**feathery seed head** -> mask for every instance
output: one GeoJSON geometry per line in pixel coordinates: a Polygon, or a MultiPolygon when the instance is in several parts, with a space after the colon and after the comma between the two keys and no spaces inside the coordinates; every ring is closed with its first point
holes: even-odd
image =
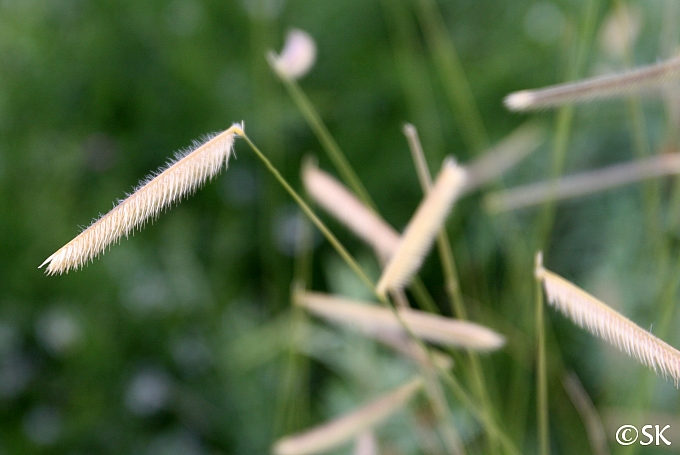
{"type": "Polygon", "coordinates": [[[162,169],[148,177],[130,194],[107,213],[101,216],[72,240],[45,260],[40,267],[47,265],[46,273],[50,275],[66,273],[70,270],[82,267],[113,243],[156,216],[164,209],[196,189],[219,172],[223,164],[226,166],[232,150],[235,136],[244,136],[243,123],[234,125],[225,131],[210,137],[201,144],[196,144],[193,150],[183,154],[179,154],[162,169]]]}
{"type": "Polygon", "coordinates": [[[466,181],[466,172],[453,158],[449,157],[444,162],[441,170],[430,192],[420,204],[401,237],[398,247],[384,271],[377,285],[377,292],[384,296],[388,291],[402,288],[411,278],[421,265],[426,255],[433,243],[436,235],[442,227],[454,202],[460,193],[466,181]]]}
{"type": "Polygon", "coordinates": [[[270,63],[279,76],[288,79],[296,80],[307,74],[314,64],[316,57],[316,45],[312,37],[307,33],[298,29],[289,30],[281,55],[277,55],[273,52],[269,53],[268,58],[270,63]]]}
{"type": "Polygon", "coordinates": [[[677,388],[680,378],[680,352],[657,337],[639,327],[621,314],[567,280],[541,267],[536,267],[543,272],[537,274],[542,280],[548,302],[581,327],[611,344],[663,376],[672,378],[677,388]]]}

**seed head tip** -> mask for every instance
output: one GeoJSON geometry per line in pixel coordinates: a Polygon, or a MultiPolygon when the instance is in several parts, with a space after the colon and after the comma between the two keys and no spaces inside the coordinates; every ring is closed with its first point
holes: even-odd
{"type": "Polygon", "coordinates": [[[524,90],[522,91],[514,92],[505,97],[504,102],[505,106],[509,109],[514,111],[518,111],[526,109],[530,107],[534,101],[534,97],[530,91],[524,90]]]}

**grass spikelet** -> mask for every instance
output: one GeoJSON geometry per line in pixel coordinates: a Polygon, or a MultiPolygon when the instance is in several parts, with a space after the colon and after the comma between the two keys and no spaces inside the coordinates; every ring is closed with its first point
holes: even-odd
{"type": "Polygon", "coordinates": [[[47,265],[46,273],[50,275],[66,273],[72,269],[78,269],[102,252],[113,243],[142,225],[149,219],[157,216],[159,212],[198,188],[207,180],[215,176],[228,161],[231,153],[236,135],[243,136],[243,125],[235,125],[202,143],[195,146],[193,150],[183,155],[179,155],[165,167],[142,181],[135,191],[122,200],[110,211],[96,220],[72,240],[46,259],[40,267],[47,265]]]}
{"type": "Polygon", "coordinates": [[[639,327],[624,316],[586,292],[563,278],[545,269],[539,259],[535,271],[536,277],[542,281],[548,301],[551,305],[555,307],[577,324],[633,357],[662,376],[672,378],[677,388],[680,378],[680,352],[655,336],[639,327]]]}
{"type": "Polygon", "coordinates": [[[623,164],[613,165],[603,169],[567,176],[553,181],[539,182],[489,194],[485,199],[485,205],[490,212],[497,212],[517,209],[539,204],[549,200],[561,200],[579,196],[620,186],[637,181],[667,175],[680,174],[680,153],[668,153],[623,164]]]}
{"type": "Polygon", "coordinates": [[[377,293],[384,296],[387,291],[403,288],[420,266],[444,222],[466,179],[465,171],[451,158],[447,158],[444,163],[432,189],[421,203],[402,235],[397,249],[385,269],[377,285],[377,293]]]}
{"type": "MultiPolygon", "coordinates": [[[[373,336],[377,338],[386,335],[406,336],[403,326],[392,310],[387,308],[319,293],[301,292],[296,298],[296,302],[307,310],[319,317],[340,324],[357,328],[368,336],[373,336]]],[[[413,335],[431,343],[483,351],[488,351],[500,348],[505,342],[504,337],[486,327],[473,323],[440,316],[411,309],[397,309],[400,318],[413,335]]]]}
{"type": "Polygon", "coordinates": [[[273,453],[277,455],[304,455],[320,453],[335,448],[377,425],[405,405],[408,401],[422,386],[421,378],[416,378],[383,396],[352,412],[306,432],[282,438],[273,446],[273,453]]]}
{"type": "Polygon", "coordinates": [[[523,90],[509,94],[504,100],[505,107],[514,111],[523,111],[547,108],[610,97],[619,96],[675,81],[680,79],[680,57],[675,57],[656,64],[638,68],[618,74],[595,77],[571,83],[559,84],[536,90],[523,90]]]}
{"type": "Polygon", "coordinates": [[[307,192],[319,205],[344,224],[353,232],[375,250],[377,255],[386,261],[392,256],[398,245],[400,236],[398,232],[371,209],[365,205],[337,180],[328,174],[318,169],[313,159],[307,159],[303,165],[302,172],[302,180],[307,192]]]}
{"type": "Polygon", "coordinates": [[[593,455],[611,455],[607,443],[607,433],[600,417],[594,404],[584,388],[576,373],[570,372],[565,375],[562,379],[563,386],[577,411],[580,415],[587,433],[593,455]]]}

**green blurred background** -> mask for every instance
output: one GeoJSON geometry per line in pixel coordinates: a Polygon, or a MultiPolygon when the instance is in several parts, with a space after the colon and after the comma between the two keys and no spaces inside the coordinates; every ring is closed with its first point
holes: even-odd
{"type": "MultiPolygon", "coordinates": [[[[290,295],[301,216],[292,202],[241,140],[226,172],[79,272],[48,278],[37,266],[166,160],[201,136],[244,120],[247,134],[300,192],[299,165],[305,153],[318,155],[321,168],[335,173],[313,133],[264,60],[267,49],[280,49],[288,28],[306,29],[318,43],[318,62],[301,84],[387,220],[401,231],[422,196],[400,127],[407,120],[418,126],[433,173],[448,153],[466,162],[529,118],[540,118],[549,134],[545,146],[506,178],[507,186],[545,179],[553,172],[570,172],[604,165],[676,146],[673,100],[613,101],[556,113],[512,114],[503,109],[502,98],[509,92],[656,61],[676,51],[680,13],[674,1],[653,0],[627,3],[639,23],[639,35],[627,52],[617,54],[603,44],[606,20],[627,2],[585,0],[529,1],[274,0],[0,0],[0,454],[267,454],[274,439],[331,417],[405,377],[398,362],[373,346],[317,323],[313,340],[326,345],[307,355],[290,354],[287,343],[296,334],[289,322],[290,295]],[[432,38],[441,18],[445,33],[432,38]]],[[[532,260],[535,249],[546,248],[547,266],[601,297],[648,329],[665,315],[668,342],[678,344],[672,310],[676,287],[677,223],[672,215],[674,186],[666,182],[633,186],[557,205],[555,211],[532,209],[513,215],[488,216],[476,194],[462,202],[448,225],[471,317],[509,336],[508,349],[483,359],[500,421],[525,454],[534,452],[532,260]]],[[[674,413],[678,404],[676,389],[548,310],[552,434],[555,453],[589,453],[585,429],[559,381],[565,371],[575,370],[600,411],[639,408],[674,413]]],[[[366,295],[331,248],[317,234],[314,243],[311,289],[366,295]]],[[[323,218],[375,278],[379,268],[367,249],[331,219],[323,218]]],[[[421,274],[444,313],[448,309],[437,259],[428,259],[421,274]]],[[[419,453],[407,434],[390,432],[392,453],[419,453]]],[[[453,407],[471,442],[479,436],[467,412],[455,401],[453,407]]]]}

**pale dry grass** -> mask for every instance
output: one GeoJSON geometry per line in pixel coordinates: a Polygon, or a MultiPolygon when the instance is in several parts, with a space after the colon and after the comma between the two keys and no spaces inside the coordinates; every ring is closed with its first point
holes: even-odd
{"type": "Polygon", "coordinates": [[[605,168],[567,176],[552,181],[538,182],[488,194],[485,198],[486,209],[493,213],[524,208],[540,204],[549,200],[563,200],[622,186],[631,183],[652,178],[680,174],[680,152],[659,154],[660,155],[631,162],[613,165],[605,168]]]}
{"type": "Polygon", "coordinates": [[[101,216],[77,236],[45,260],[40,267],[47,265],[46,273],[50,275],[66,273],[70,270],[82,267],[123,236],[127,236],[134,230],[188,194],[194,191],[209,179],[213,177],[227,164],[232,151],[235,137],[243,135],[243,124],[235,124],[224,132],[214,135],[202,143],[194,145],[193,149],[178,156],[162,169],[148,177],[129,195],[106,214],[101,216]]]}
{"type": "Polygon", "coordinates": [[[656,87],[663,86],[680,79],[680,57],[675,57],[659,63],[616,74],[590,78],[575,82],[559,84],[540,89],[519,91],[509,94],[504,101],[507,108],[514,111],[523,111],[554,107],[568,104],[629,94],[656,87]]]}
{"type": "Polygon", "coordinates": [[[386,262],[396,250],[400,239],[399,233],[375,212],[364,204],[342,184],[326,172],[320,170],[312,159],[307,159],[304,163],[302,169],[302,180],[306,190],[313,200],[347,227],[356,235],[373,248],[378,256],[386,262]]]}
{"type": "Polygon", "coordinates": [[[408,335],[404,329],[404,324],[413,335],[425,341],[441,345],[484,351],[490,351],[502,347],[505,342],[504,337],[486,327],[477,324],[436,315],[411,309],[398,309],[399,319],[391,309],[326,294],[310,292],[299,292],[296,296],[296,303],[312,313],[329,321],[356,328],[368,336],[390,335],[403,337],[408,335]]]}
{"type": "Polygon", "coordinates": [[[406,285],[421,265],[425,256],[431,247],[437,234],[442,227],[454,202],[459,195],[465,183],[467,173],[451,158],[447,158],[444,162],[441,170],[431,190],[420,204],[401,237],[398,247],[385,269],[377,285],[377,291],[379,295],[385,295],[388,291],[401,289],[406,285]]]}
{"type": "Polygon", "coordinates": [[[496,144],[465,165],[467,178],[461,194],[466,194],[498,178],[504,173],[515,166],[530,154],[537,150],[544,140],[544,129],[535,123],[527,123],[519,127],[496,144]]]}
{"type": "Polygon", "coordinates": [[[354,450],[353,455],[379,455],[378,444],[375,435],[373,431],[368,430],[363,432],[356,438],[354,450]]]}
{"type": "Polygon", "coordinates": [[[306,455],[324,452],[343,444],[374,427],[405,405],[408,401],[422,386],[421,378],[416,378],[385,395],[352,412],[306,432],[286,437],[278,441],[273,448],[273,453],[277,455],[306,455]]]}
{"type": "Polygon", "coordinates": [[[639,327],[621,314],[567,280],[545,269],[539,256],[535,272],[536,276],[543,284],[549,303],[555,307],[577,324],[626,353],[663,376],[672,378],[677,387],[680,380],[680,352],[660,339],[639,327]]]}

